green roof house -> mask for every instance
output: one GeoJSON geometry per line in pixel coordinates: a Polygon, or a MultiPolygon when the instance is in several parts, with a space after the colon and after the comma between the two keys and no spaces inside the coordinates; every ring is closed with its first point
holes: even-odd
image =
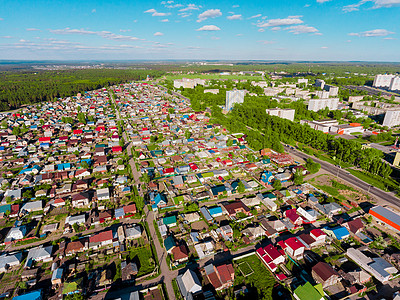
{"type": "Polygon", "coordinates": [[[293,295],[295,299],[300,300],[325,300],[323,289],[321,284],[318,284],[314,286],[309,282],[307,282],[302,286],[300,286],[295,289],[293,295]]]}
{"type": "Polygon", "coordinates": [[[163,224],[170,228],[171,227],[173,227],[177,225],[177,221],[176,216],[171,216],[167,217],[164,217],[163,220],[163,224]]]}
{"type": "Polygon", "coordinates": [[[175,249],[176,245],[176,244],[172,236],[170,234],[164,241],[164,246],[167,252],[167,253],[171,253],[174,247],[175,249]]]}

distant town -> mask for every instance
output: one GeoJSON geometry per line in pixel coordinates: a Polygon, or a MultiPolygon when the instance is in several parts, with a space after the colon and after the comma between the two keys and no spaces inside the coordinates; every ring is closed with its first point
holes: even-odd
{"type": "MultiPolygon", "coordinates": [[[[400,77],[396,74],[369,74],[349,72],[344,76],[280,71],[191,71],[169,71],[143,80],[127,81],[23,106],[12,111],[0,113],[0,193],[0,299],[30,300],[39,299],[185,299],[294,299],[301,300],[344,299],[400,299],[400,212],[399,189],[400,77]]],[[[70,67],[47,64],[34,69],[56,70],[70,67]]],[[[100,64],[81,68],[86,69],[102,68],[100,64]]],[[[203,63],[202,67],[221,65],[203,63]]]]}

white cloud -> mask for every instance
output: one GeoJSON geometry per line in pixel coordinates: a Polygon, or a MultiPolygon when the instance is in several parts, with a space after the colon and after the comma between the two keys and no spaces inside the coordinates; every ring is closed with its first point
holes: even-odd
{"type": "Polygon", "coordinates": [[[257,42],[265,45],[271,44],[275,44],[277,42],[274,41],[264,40],[260,40],[257,42]]]}
{"type": "Polygon", "coordinates": [[[39,29],[35,28],[28,28],[25,30],[30,31],[41,31],[39,29]]]}
{"type": "Polygon", "coordinates": [[[197,5],[193,4],[188,4],[187,7],[183,8],[178,11],[183,12],[191,10],[199,10],[199,7],[197,5]]]}
{"type": "Polygon", "coordinates": [[[160,32],[156,32],[155,34],[154,32],[154,36],[163,36],[164,34],[160,32]]]}
{"type": "Polygon", "coordinates": [[[10,39],[14,37],[11,36],[1,36],[1,38],[10,39]]]}
{"type": "Polygon", "coordinates": [[[210,9],[203,12],[204,13],[199,14],[197,22],[201,22],[207,20],[209,18],[215,18],[223,15],[222,14],[220,10],[221,9],[210,9]]]}
{"type": "Polygon", "coordinates": [[[5,19],[1,18],[0,17],[0,21],[3,21],[5,19]]]}
{"type": "Polygon", "coordinates": [[[351,36],[368,37],[380,37],[387,36],[391,34],[394,34],[394,32],[389,31],[385,29],[373,29],[375,30],[371,30],[358,33],[350,33],[347,35],[351,36]]]}
{"type": "Polygon", "coordinates": [[[290,32],[297,35],[297,34],[308,33],[312,33],[316,34],[321,35],[315,27],[304,25],[298,25],[296,26],[291,26],[287,28],[286,29],[290,32]]]}
{"type": "Polygon", "coordinates": [[[261,22],[256,25],[259,27],[267,27],[286,26],[300,24],[304,23],[303,22],[299,17],[300,16],[289,16],[289,17],[281,19],[271,19],[266,22],[261,22]]]}
{"type": "Polygon", "coordinates": [[[264,32],[266,30],[262,28],[260,28],[259,27],[258,32],[264,32]]]}
{"type": "Polygon", "coordinates": [[[316,2],[320,3],[324,3],[329,1],[331,0],[316,0],[316,2]]]}
{"type": "Polygon", "coordinates": [[[248,18],[248,19],[252,19],[261,17],[263,15],[261,14],[258,14],[254,15],[248,18]]]}
{"type": "Polygon", "coordinates": [[[272,26],[271,31],[277,31],[281,30],[281,27],[273,27],[272,26]]]}
{"type": "Polygon", "coordinates": [[[182,13],[177,14],[182,17],[183,18],[184,18],[188,17],[192,15],[191,13],[182,12],[182,13]]]}
{"type": "Polygon", "coordinates": [[[243,36],[243,34],[236,34],[236,36],[243,36]]]}
{"type": "Polygon", "coordinates": [[[216,37],[212,36],[211,39],[214,40],[220,40],[220,37],[216,37]]]}
{"type": "Polygon", "coordinates": [[[233,5],[232,8],[238,8],[240,6],[238,5],[233,5]]]}
{"type": "Polygon", "coordinates": [[[166,13],[156,12],[151,15],[157,17],[162,17],[170,15],[172,13],[166,13]]]}
{"type": "Polygon", "coordinates": [[[396,38],[390,37],[386,37],[382,39],[386,40],[396,40],[396,38]]]}
{"type": "Polygon", "coordinates": [[[366,3],[373,3],[373,5],[370,9],[388,8],[396,6],[400,6],[400,0],[362,0],[357,3],[344,6],[342,9],[345,13],[346,12],[358,11],[360,7],[366,3]]]}
{"type": "Polygon", "coordinates": [[[139,40],[139,38],[131,36],[121,35],[117,34],[107,31],[90,31],[82,29],[72,29],[68,27],[64,29],[48,30],[52,33],[57,34],[69,34],[90,35],[96,35],[106,39],[117,40],[125,40],[134,41],[139,40]]]}
{"type": "Polygon", "coordinates": [[[127,32],[131,31],[131,29],[120,29],[120,32],[127,32]]]}
{"type": "Polygon", "coordinates": [[[92,9],[91,13],[92,11],[92,13],[96,13],[96,9],[92,9]]]}
{"type": "Polygon", "coordinates": [[[133,23],[137,23],[139,21],[137,20],[133,20],[133,23]]]}
{"type": "Polygon", "coordinates": [[[305,4],[304,7],[306,8],[312,6],[309,4],[305,4]]]}
{"type": "Polygon", "coordinates": [[[172,13],[166,13],[158,12],[153,8],[154,9],[150,9],[144,12],[145,13],[150,13],[153,15],[151,16],[157,17],[170,15],[172,13]]]}
{"type": "Polygon", "coordinates": [[[328,49],[328,47],[324,46],[322,46],[321,49],[328,49]]]}
{"type": "Polygon", "coordinates": [[[159,22],[169,22],[169,19],[164,19],[159,22]]]}
{"type": "Polygon", "coordinates": [[[235,14],[237,15],[228,16],[227,19],[232,20],[240,20],[242,19],[242,15],[240,14],[235,14]]]}
{"type": "Polygon", "coordinates": [[[389,8],[387,7],[399,6],[400,4],[400,0],[373,0],[374,4],[375,5],[371,8],[375,9],[384,7],[389,8]]]}
{"type": "Polygon", "coordinates": [[[200,28],[196,30],[198,31],[217,31],[221,30],[220,28],[214,25],[205,25],[200,28]]]}

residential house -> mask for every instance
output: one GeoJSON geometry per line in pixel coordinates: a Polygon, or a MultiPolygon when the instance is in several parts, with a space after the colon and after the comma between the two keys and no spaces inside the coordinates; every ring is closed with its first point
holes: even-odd
{"type": "Polygon", "coordinates": [[[256,249],[256,253],[264,264],[274,273],[277,269],[279,264],[283,264],[286,260],[285,256],[283,251],[279,251],[276,247],[271,244],[267,245],[267,246],[256,249]]]}
{"type": "Polygon", "coordinates": [[[321,284],[316,284],[318,285],[314,286],[309,282],[308,281],[303,285],[301,285],[296,288],[293,292],[293,297],[297,300],[325,300],[324,293],[323,289],[321,284]]]}
{"type": "Polygon", "coordinates": [[[43,245],[41,246],[29,249],[28,255],[26,259],[25,267],[26,267],[36,261],[42,261],[47,262],[52,261],[52,254],[53,246],[48,246],[44,247],[43,245]]]}
{"type": "Polygon", "coordinates": [[[107,231],[100,232],[90,237],[89,238],[89,248],[92,249],[96,249],[100,247],[112,244],[113,240],[113,234],[112,230],[105,230],[107,231]]]}
{"type": "Polygon", "coordinates": [[[251,215],[250,210],[243,202],[239,200],[240,201],[228,202],[223,202],[222,205],[225,215],[226,214],[231,217],[234,216],[236,216],[239,212],[244,214],[248,216],[251,215]]]}
{"type": "Polygon", "coordinates": [[[125,230],[125,235],[126,239],[136,239],[141,237],[142,235],[142,230],[140,226],[141,225],[137,225],[130,227],[126,227],[125,230]]]}
{"type": "Polygon", "coordinates": [[[227,264],[221,265],[217,267],[212,264],[209,264],[204,267],[205,276],[209,279],[208,280],[213,286],[216,291],[219,291],[228,288],[232,286],[234,282],[235,274],[232,264],[227,264]]]}
{"type": "Polygon", "coordinates": [[[312,276],[316,282],[322,284],[322,287],[325,288],[329,286],[333,286],[334,285],[340,281],[340,276],[338,272],[332,268],[332,266],[324,262],[319,262],[314,266],[312,268],[312,276]]]}
{"type": "Polygon", "coordinates": [[[173,248],[171,252],[172,253],[174,262],[181,263],[182,263],[188,260],[189,259],[188,252],[188,251],[185,245],[180,245],[178,246],[173,248]]]}
{"type": "Polygon", "coordinates": [[[194,295],[200,294],[202,290],[202,286],[196,274],[192,270],[188,269],[183,275],[179,275],[176,279],[178,286],[184,300],[192,300],[194,295]]]}
{"type": "Polygon", "coordinates": [[[285,240],[279,241],[278,243],[285,252],[293,258],[296,259],[301,259],[303,256],[305,248],[304,244],[296,237],[292,237],[285,240]]]}

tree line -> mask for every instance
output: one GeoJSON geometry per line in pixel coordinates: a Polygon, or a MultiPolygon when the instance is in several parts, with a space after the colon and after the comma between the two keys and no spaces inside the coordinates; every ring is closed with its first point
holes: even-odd
{"type": "Polygon", "coordinates": [[[376,174],[386,178],[390,175],[392,170],[390,166],[382,161],[383,157],[383,153],[378,150],[369,148],[365,149],[358,142],[335,137],[313,129],[307,125],[303,125],[281,118],[267,115],[266,112],[253,104],[245,101],[243,104],[235,105],[231,113],[227,115],[222,114],[221,110],[214,106],[213,109],[213,122],[218,123],[226,127],[233,132],[242,132],[247,135],[246,139],[250,147],[255,150],[259,150],[263,148],[271,148],[279,152],[283,152],[283,148],[281,142],[292,144],[299,142],[303,143],[315,149],[325,151],[332,159],[338,159],[358,167],[373,174],[376,174]]]}
{"type": "Polygon", "coordinates": [[[64,70],[60,71],[12,72],[0,72],[0,111],[4,111],[16,109],[23,105],[35,103],[43,101],[51,101],[55,98],[72,96],[87,91],[135,80],[143,80],[148,75],[152,77],[159,77],[164,73],[160,71],[146,70],[108,69],[90,69],[86,70],[64,70]]]}

